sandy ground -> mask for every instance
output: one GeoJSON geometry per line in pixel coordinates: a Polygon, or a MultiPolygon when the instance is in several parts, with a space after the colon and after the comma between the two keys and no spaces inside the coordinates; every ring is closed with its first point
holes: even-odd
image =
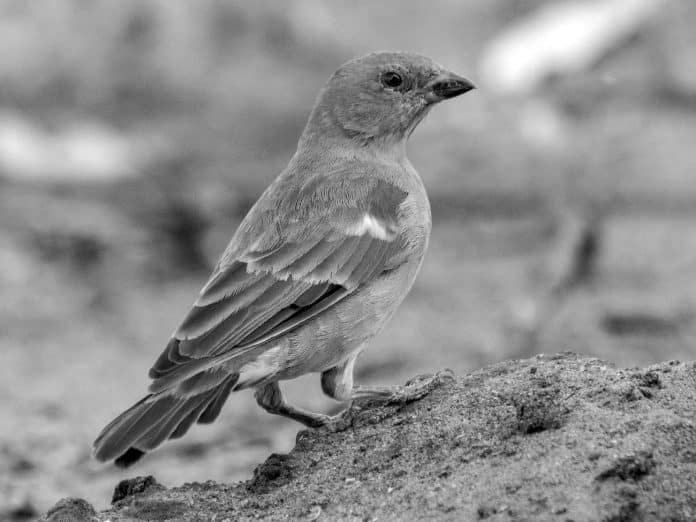
{"type": "Polygon", "coordinates": [[[95,520],[255,520],[307,519],[312,520],[572,520],[580,522],[603,520],[689,520],[696,516],[696,470],[694,466],[694,363],[665,363],[638,370],[618,370],[603,361],[571,355],[544,356],[497,364],[446,382],[420,401],[397,407],[367,408],[356,417],[353,427],[343,432],[303,431],[292,453],[271,455],[246,482],[230,485],[205,482],[166,490],[141,479],[120,485],[113,508],[97,515],[86,505],[67,500],[50,513],[49,522],[77,513],[93,514],[95,520]]]}

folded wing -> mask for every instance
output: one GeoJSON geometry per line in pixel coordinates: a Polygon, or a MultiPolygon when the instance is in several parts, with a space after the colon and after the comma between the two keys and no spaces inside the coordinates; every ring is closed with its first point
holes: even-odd
{"type": "Polygon", "coordinates": [[[245,357],[250,361],[264,351],[267,344],[329,310],[361,285],[367,283],[384,271],[397,267],[405,259],[405,245],[399,233],[399,207],[408,194],[398,188],[356,168],[342,172],[311,177],[298,187],[282,177],[267,190],[244,220],[191,310],[151,369],[151,394],[117,417],[101,432],[94,444],[94,455],[101,460],[115,459],[117,465],[128,466],[167,439],[182,437],[192,424],[211,422],[217,417],[230,392],[245,384],[240,382],[240,373],[222,363],[245,357]]]}
{"type": "Polygon", "coordinates": [[[400,262],[403,244],[399,235],[399,206],[408,194],[389,183],[367,176],[333,174],[312,178],[299,189],[300,193],[284,198],[268,194],[252,209],[189,313],[174,334],[168,345],[150,370],[152,392],[160,392],[178,386],[178,393],[197,393],[218,385],[226,376],[212,374],[191,383],[190,379],[198,373],[214,369],[221,360],[227,360],[280,336],[326,311],[361,285],[400,262]]]}

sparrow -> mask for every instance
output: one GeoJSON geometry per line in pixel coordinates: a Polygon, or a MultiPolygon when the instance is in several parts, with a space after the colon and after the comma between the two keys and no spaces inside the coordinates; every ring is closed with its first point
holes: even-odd
{"type": "Polygon", "coordinates": [[[335,71],[319,94],[289,165],[261,195],[239,226],[192,307],[149,372],[149,394],[106,425],[94,443],[94,456],[101,461],[115,460],[116,465],[126,467],[167,440],[182,437],[193,424],[214,422],[231,392],[253,387],[256,402],[269,413],[285,416],[313,428],[339,429],[349,421],[350,407],[335,416],[306,411],[285,402],[278,382],[310,373],[321,373],[321,391],[337,401],[405,402],[418,399],[431,390],[438,374],[404,386],[361,386],[353,383],[354,365],[359,354],[384,327],[412,287],[426,252],[431,228],[431,211],[424,185],[406,155],[406,140],[434,105],[474,89],[472,82],[451,72],[424,56],[402,52],[378,52],[351,60],[335,71]]]}

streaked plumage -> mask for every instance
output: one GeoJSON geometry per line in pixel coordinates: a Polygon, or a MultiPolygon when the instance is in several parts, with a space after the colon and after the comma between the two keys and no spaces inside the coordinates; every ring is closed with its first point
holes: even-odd
{"type": "MultiPolygon", "coordinates": [[[[466,92],[474,86],[424,57],[405,53],[376,53],[346,63],[331,78],[319,96],[292,160],[246,215],[194,305],[150,370],[150,394],[106,426],[95,442],[95,456],[102,461],[116,458],[117,464],[128,465],[169,438],[181,437],[193,423],[213,422],[231,391],[255,386],[260,406],[313,426],[329,423],[329,417],[302,411],[284,403],[276,382],[313,372],[322,372],[322,389],[336,399],[351,399],[353,362],[359,351],[386,323],[410,289],[426,251],[431,223],[429,203],[421,180],[405,155],[405,141],[435,102],[466,92]]],[[[388,395],[383,391],[372,391],[380,397],[388,395]]]]}

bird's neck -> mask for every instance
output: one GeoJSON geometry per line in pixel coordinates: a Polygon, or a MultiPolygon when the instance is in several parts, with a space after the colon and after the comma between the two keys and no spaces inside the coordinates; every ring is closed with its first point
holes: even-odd
{"type": "Polygon", "coordinates": [[[399,162],[406,161],[406,143],[408,138],[407,134],[398,133],[385,135],[373,135],[346,130],[336,119],[332,112],[317,104],[312,112],[298,143],[298,152],[314,155],[333,157],[346,155],[353,156],[375,157],[399,162]]]}

